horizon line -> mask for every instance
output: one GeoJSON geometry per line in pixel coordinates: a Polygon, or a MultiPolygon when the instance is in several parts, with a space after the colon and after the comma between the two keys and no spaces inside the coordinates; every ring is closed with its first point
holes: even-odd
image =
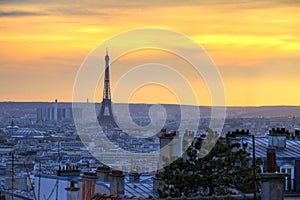
{"type": "MultiPolygon", "coordinates": [[[[189,106],[208,107],[300,107],[300,105],[283,105],[285,104],[279,105],[280,104],[272,105],[199,105],[183,104],[165,103],[145,103],[141,102],[137,103],[117,102],[114,104],[135,104],[154,105],[158,104],[163,105],[174,105],[185,106],[189,106]]],[[[55,103],[55,101],[0,101],[0,103],[55,103]]],[[[70,103],[68,104],[77,103],[86,103],[101,104],[101,102],[88,102],[84,101],[80,102],[64,101],[58,101],[58,103],[70,103]]]]}

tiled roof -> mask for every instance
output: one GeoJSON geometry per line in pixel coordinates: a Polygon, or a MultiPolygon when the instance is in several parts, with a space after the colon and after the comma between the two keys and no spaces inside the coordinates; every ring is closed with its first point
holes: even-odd
{"type": "Polygon", "coordinates": [[[152,184],[138,183],[126,183],[125,188],[125,195],[132,196],[142,197],[146,198],[150,196],[156,196],[156,195],[153,190],[152,184]]]}
{"type": "Polygon", "coordinates": [[[137,200],[145,200],[145,198],[140,198],[133,196],[129,196],[123,195],[125,196],[121,195],[123,196],[119,195],[111,195],[100,193],[98,194],[96,194],[93,198],[93,200],[124,200],[128,199],[137,200]]]}
{"type": "MultiPolygon", "coordinates": [[[[282,149],[278,149],[276,152],[276,156],[278,159],[289,158],[296,159],[300,159],[300,140],[294,139],[286,139],[286,148],[282,149]]],[[[266,158],[268,143],[268,137],[256,137],[255,140],[255,153],[256,157],[265,158],[266,158]]],[[[248,142],[248,146],[247,149],[251,154],[252,157],[252,139],[250,138],[244,138],[239,141],[241,141],[248,142]]]]}

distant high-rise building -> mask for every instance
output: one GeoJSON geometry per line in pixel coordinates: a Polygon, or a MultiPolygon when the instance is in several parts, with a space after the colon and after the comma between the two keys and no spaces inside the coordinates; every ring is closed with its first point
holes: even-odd
{"type": "Polygon", "coordinates": [[[55,122],[56,121],[58,120],[58,103],[57,99],[55,99],[54,108],[54,118],[53,116],[55,122]]]}
{"type": "MultiPolygon", "coordinates": [[[[37,122],[49,121],[53,121],[55,122],[65,120],[71,120],[72,118],[72,108],[70,107],[63,107],[59,106],[57,98],[52,106],[40,108],[37,108],[37,122]]],[[[77,109],[76,112],[80,113],[81,111],[77,109]]]]}

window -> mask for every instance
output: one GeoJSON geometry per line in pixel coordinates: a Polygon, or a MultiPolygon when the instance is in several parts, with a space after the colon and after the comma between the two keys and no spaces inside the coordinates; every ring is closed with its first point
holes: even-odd
{"type": "Polygon", "coordinates": [[[286,174],[285,181],[285,191],[293,191],[294,189],[294,166],[287,164],[284,165],[280,167],[280,172],[286,174]]]}

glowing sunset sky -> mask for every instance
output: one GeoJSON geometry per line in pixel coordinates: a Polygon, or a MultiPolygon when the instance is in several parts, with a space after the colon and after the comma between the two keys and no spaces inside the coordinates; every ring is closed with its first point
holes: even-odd
{"type": "MultiPolygon", "coordinates": [[[[74,81],[78,69],[86,56],[100,43],[111,36],[127,30],[142,27],[159,27],[171,29],[182,33],[190,37],[205,48],[220,70],[226,91],[227,105],[254,105],[300,105],[300,0],[268,0],[256,1],[248,0],[236,1],[214,0],[208,1],[180,0],[153,1],[131,0],[100,0],[82,1],[60,0],[0,0],[0,101],[53,101],[56,97],[60,101],[71,101],[74,81]]],[[[164,95],[155,99],[155,88],[147,87],[144,92],[140,89],[132,98],[132,102],[160,103],[177,103],[172,96],[164,95]]],[[[197,92],[198,98],[202,99],[201,104],[210,105],[209,97],[200,91],[205,87],[199,86],[197,92]]],[[[101,100],[102,91],[98,92],[97,102],[101,100]]]]}

